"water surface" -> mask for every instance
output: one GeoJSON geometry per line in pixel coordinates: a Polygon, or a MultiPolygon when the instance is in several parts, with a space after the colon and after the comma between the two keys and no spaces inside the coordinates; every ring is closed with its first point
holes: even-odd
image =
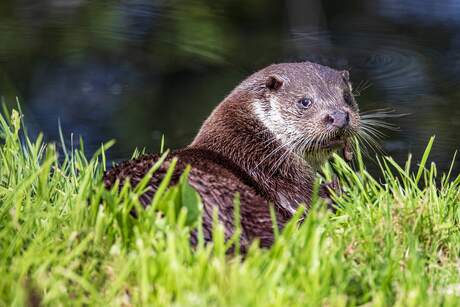
{"type": "Polygon", "coordinates": [[[8,105],[13,106],[17,95],[20,99],[29,129],[35,133],[42,130],[49,140],[58,140],[58,119],[69,142],[71,133],[86,140],[88,153],[92,152],[104,141],[115,138],[118,144],[109,151],[109,158],[115,161],[128,158],[136,146],[153,152],[158,149],[162,134],[166,134],[166,146],[173,148],[184,146],[191,141],[203,121],[217,103],[247,75],[269,64],[277,62],[309,60],[341,69],[350,69],[353,83],[360,88],[358,101],[362,110],[390,108],[410,115],[392,120],[401,130],[390,132],[381,143],[385,152],[404,162],[409,152],[420,158],[430,136],[437,135],[431,158],[443,169],[447,169],[455,151],[459,148],[460,130],[459,86],[460,78],[460,1],[379,0],[375,1],[265,1],[259,0],[241,1],[148,1],[20,0],[3,0],[0,5],[0,94],[8,105]]]}

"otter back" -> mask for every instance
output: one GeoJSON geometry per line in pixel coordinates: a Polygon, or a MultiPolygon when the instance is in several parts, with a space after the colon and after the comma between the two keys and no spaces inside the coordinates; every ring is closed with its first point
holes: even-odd
{"type": "MultiPolygon", "coordinates": [[[[218,154],[208,150],[189,148],[173,152],[169,155],[161,166],[153,175],[149,183],[150,189],[140,197],[140,202],[145,206],[150,204],[155,192],[169,168],[173,157],[179,158],[169,184],[174,185],[178,183],[180,177],[187,165],[191,165],[191,170],[189,174],[189,183],[200,195],[204,205],[203,212],[203,233],[205,241],[212,241],[213,210],[217,207],[219,222],[223,224],[225,231],[225,239],[228,240],[232,236],[235,229],[233,207],[235,197],[238,192],[240,200],[241,226],[242,231],[240,241],[241,251],[244,252],[252,241],[257,237],[260,241],[260,246],[269,247],[273,241],[273,226],[270,211],[270,205],[255,181],[233,162],[218,154]]],[[[110,189],[118,179],[122,186],[128,178],[131,185],[135,187],[159,159],[160,155],[145,155],[137,159],[124,162],[105,173],[104,178],[105,187],[110,189]]],[[[275,207],[279,229],[289,218],[289,214],[282,209],[275,207]]],[[[194,245],[197,241],[195,231],[190,238],[194,245]]]]}

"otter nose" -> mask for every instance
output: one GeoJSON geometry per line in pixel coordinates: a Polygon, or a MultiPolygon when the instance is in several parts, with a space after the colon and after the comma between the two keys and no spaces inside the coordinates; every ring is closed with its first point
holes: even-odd
{"type": "Polygon", "coordinates": [[[340,129],[346,128],[349,124],[350,119],[349,117],[349,113],[345,111],[341,111],[337,110],[338,111],[333,111],[333,112],[326,115],[325,119],[327,124],[331,125],[340,129]]]}

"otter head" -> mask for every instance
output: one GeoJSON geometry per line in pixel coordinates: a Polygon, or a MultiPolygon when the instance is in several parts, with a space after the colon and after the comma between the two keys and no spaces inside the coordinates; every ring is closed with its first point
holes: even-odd
{"type": "Polygon", "coordinates": [[[351,137],[358,132],[360,121],[358,106],[353,96],[348,71],[339,71],[313,63],[305,62],[303,63],[289,63],[272,65],[256,73],[248,79],[247,83],[241,84],[245,86],[258,87],[258,97],[253,100],[252,109],[259,121],[278,139],[282,146],[288,150],[303,156],[312,167],[318,167],[329,157],[331,153],[341,148],[347,148],[351,137]]]}

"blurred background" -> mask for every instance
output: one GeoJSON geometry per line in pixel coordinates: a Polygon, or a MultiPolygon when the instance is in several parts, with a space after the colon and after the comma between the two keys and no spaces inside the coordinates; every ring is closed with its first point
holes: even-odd
{"type": "MultiPolygon", "coordinates": [[[[0,5],[0,95],[7,106],[14,107],[19,96],[29,131],[33,135],[43,130],[48,141],[59,140],[58,119],[68,142],[71,134],[84,137],[88,154],[94,152],[103,142],[113,138],[118,142],[108,153],[111,161],[129,158],[134,149],[144,147],[149,151],[158,151],[162,134],[166,135],[166,147],[177,148],[189,143],[210,111],[247,75],[271,63],[310,60],[339,69],[350,69],[353,83],[362,89],[357,99],[362,111],[387,108],[411,115],[391,120],[402,129],[388,134],[382,142],[383,150],[401,162],[412,152],[419,159],[431,135],[437,135],[431,157],[443,171],[448,168],[460,139],[460,0],[364,0],[342,1],[295,0],[281,1],[251,0],[131,0],[127,1],[51,0],[1,0],[0,5]]],[[[460,171],[458,162],[454,171],[460,171]]]]}

